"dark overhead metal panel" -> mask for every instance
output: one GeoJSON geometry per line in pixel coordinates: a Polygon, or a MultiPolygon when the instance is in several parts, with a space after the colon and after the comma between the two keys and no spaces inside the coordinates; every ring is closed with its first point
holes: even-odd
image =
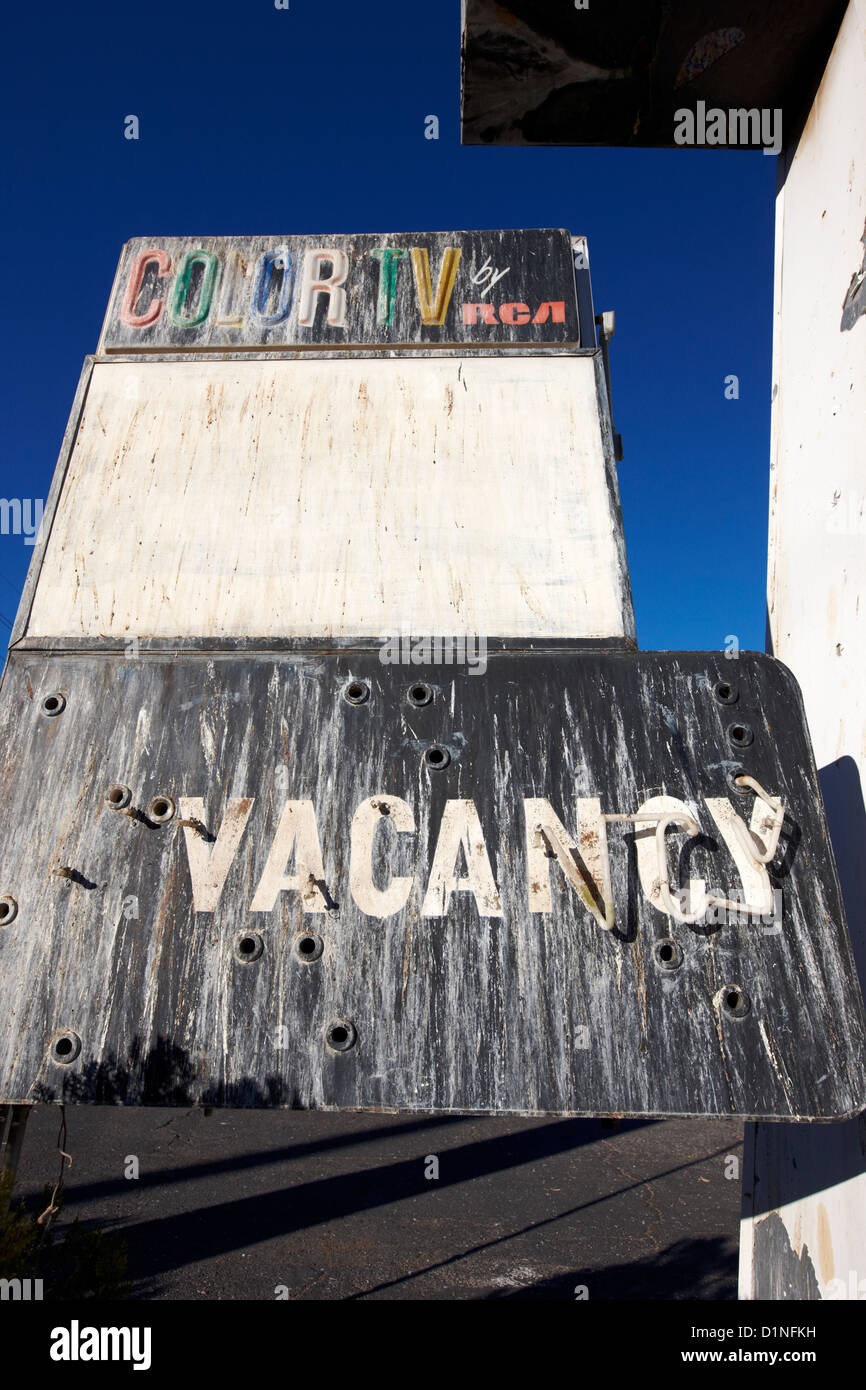
{"type": "Polygon", "coordinates": [[[708,108],[781,110],[784,130],[792,129],[816,83],[846,7],[840,0],[701,0],[663,5],[660,0],[592,0],[583,9],[567,0],[464,0],[462,140],[467,144],[674,145],[675,112],[704,102],[708,108]]]}

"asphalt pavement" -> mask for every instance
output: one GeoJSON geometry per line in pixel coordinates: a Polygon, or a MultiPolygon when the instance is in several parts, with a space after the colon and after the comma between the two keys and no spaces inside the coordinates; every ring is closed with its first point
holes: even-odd
{"type": "MultiPolygon", "coordinates": [[[[265,1111],[68,1107],[65,1149],[73,1160],[66,1169],[62,1223],[122,1232],[127,1248],[133,1298],[184,1300],[517,1299],[735,1299],[743,1124],[735,1120],[629,1121],[265,1111]]],[[[39,1106],[30,1114],[15,1195],[36,1212],[59,1171],[57,1107],[39,1106]]]]}

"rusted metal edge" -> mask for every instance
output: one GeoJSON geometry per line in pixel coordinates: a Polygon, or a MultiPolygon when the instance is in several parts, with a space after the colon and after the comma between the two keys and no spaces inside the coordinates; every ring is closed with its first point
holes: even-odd
{"type": "Polygon", "coordinates": [[[223,360],[274,360],[352,358],[382,359],[408,357],[462,357],[470,354],[474,357],[525,356],[595,356],[600,350],[596,347],[583,348],[576,342],[551,344],[498,342],[498,343],[458,343],[445,345],[428,343],[389,345],[385,347],[334,346],[289,344],[282,348],[270,347],[266,349],[256,344],[246,346],[236,345],[229,351],[222,347],[195,346],[188,349],[157,347],[132,349],[127,346],[120,348],[106,348],[96,353],[94,359],[96,364],[112,362],[223,360]]]}
{"type": "MultiPolygon", "coordinates": [[[[275,652],[306,653],[324,653],[376,651],[382,648],[385,637],[367,636],[324,637],[320,636],[166,637],[140,637],[130,634],[126,637],[25,636],[14,645],[17,651],[44,651],[56,654],[96,652],[129,654],[130,643],[135,639],[136,655],[179,652],[236,654],[240,652],[255,655],[275,652]]],[[[637,644],[633,637],[549,638],[540,636],[536,638],[485,637],[488,652],[531,653],[593,651],[636,652],[637,644]]]]}

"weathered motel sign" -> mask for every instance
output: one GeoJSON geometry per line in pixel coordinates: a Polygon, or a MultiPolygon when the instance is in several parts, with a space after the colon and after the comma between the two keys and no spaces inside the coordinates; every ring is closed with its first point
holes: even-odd
{"type": "MultiPolygon", "coordinates": [[[[559,232],[532,231],[522,234],[520,244],[507,233],[462,233],[453,235],[330,236],[319,241],[287,236],[270,238],[136,239],[125,247],[101,343],[101,351],[173,349],[254,349],[332,345],[337,348],[390,343],[462,344],[581,343],[570,239],[559,232]]],[[[591,322],[583,330],[594,341],[591,322]]]]}
{"type": "Polygon", "coordinates": [[[786,669],[762,655],[636,651],[603,354],[596,344],[585,242],[559,230],[344,236],[135,240],[124,249],[97,355],[85,364],[0,691],[4,795],[0,804],[0,1099],[572,1113],[725,1114],[829,1120],[863,1105],[864,1022],[799,692],[786,669]]]}
{"type": "MultiPolygon", "coordinates": [[[[707,798],[707,808],[750,893],[733,900],[708,895],[702,881],[691,880],[687,889],[672,891],[663,834],[669,823],[694,836],[702,833],[688,804],[673,798],[652,798],[641,804],[635,814],[602,813],[596,796],[577,800],[578,832],[569,832],[546,798],[523,798],[522,813],[525,826],[525,884],[527,913],[552,913],[551,859],[600,926],[608,931],[616,925],[606,827],[613,821],[645,828],[650,823],[654,834],[637,845],[637,862],[641,887],[647,898],[678,922],[721,920],[709,913],[730,910],[737,920],[771,923],[781,931],[780,892],[774,892],[765,864],[772,856],[784,818],[784,808],[757,788],[750,827],[733,811],[727,798],[707,798]]],[[[477,806],[471,798],[446,800],[420,905],[420,917],[447,917],[453,893],[471,892],[480,917],[502,917],[503,910],[477,806]],[[458,872],[462,855],[466,873],[458,872]]],[[[315,805],[310,799],[290,799],[284,804],[249,911],[272,913],[283,892],[295,893],[303,914],[339,910],[329,893],[315,805]],[[286,866],[294,856],[294,871],[286,873],[286,866]]],[[[353,903],[361,914],[383,920],[404,910],[417,883],[412,875],[391,878],[381,887],[373,874],[373,841],[380,826],[411,836],[416,830],[412,805],[401,797],[383,794],[364,799],[352,814],[348,882],[353,903]]],[[[188,854],[193,911],[213,914],[254,806],[255,797],[230,798],[218,834],[207,832],[205,798],[181,797],[179,803],[188,854]]],[[[110,790],[107,803],[118,810],[130,804],[129,789],[121,786],[110,790]]]]}

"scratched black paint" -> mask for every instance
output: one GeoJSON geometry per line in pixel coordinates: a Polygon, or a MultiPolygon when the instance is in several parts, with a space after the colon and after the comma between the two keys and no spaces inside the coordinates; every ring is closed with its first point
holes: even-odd
{"type": "Polygon", "coordinates": [[[723,654],[493,650],[485,676],[447,667],[383,667],[375,650],[320,650],[279,653],[67,654],[21,650],[11,652],[0,698],[3,768],[1,892],[15,896],[19,914],[0,933],[0,1099],[573,1113],[720,1114],[828,1119],[862,1109],[866,1055],[863,1015],[799,692],[786,669],[763,655],[739,655],[736,711],[718,702],[712,688],[731,674],[723,654]],[[729,888],[739,880],[724,845],[709,835],[705,796],[738,797],[727,778],[739,763],[782,799],[789,812],[771,876],[784,895],[783,930],[777,937],[752,926],[691,927],[669,921],[640,892],[631,828],[610,833],[616,927],[605,934],[553,866],[553,912],[528,911],[523,796],[545,796],[568,824],[578,796],[600,795],[603,811],[630,811],[661,790],[696,802],[705,832],[678,868],[729,888]],[[159,796],[203,796],[208,833],[218,831],[227,797],[257,798],[215,914],[193,914],[183,828],[113,811],[103,797],[113,782],[131,787],[134,809],[159,796]],[[477,806],[503,907],[502,918],[480,918],[472,895],[456,894],[446,918],[421,918],[419,907],[445,800],[472,797],[477,806]],[[248,910],[285,798],[311,797],[316,805],[331,912],[303,915],[295,893],[283,893],[272,915],[248,910]],[[384,921],[363,915],[349,889],[349,831],[355,806],[376,792],[402,796],[414,807],[417,835],[379,838],[378,874],[418,873],[407,909],[384,921]],[[725,983],[741,985],[751,1005],[740,1019],[721,1014],[712,998],[725,983]],[[50,1060],[51,1039],[66,1029],[81,1037],[81,1054],[66,1065],[50,1060]],[[733,717],[754,728],[754,744],[733,757],[725,735],[733,717]],[[357,1029],[354,1047],[336,1053],[325,1036],[334,1019],[357,1029]],[[245,931],[261,936],[262,956],[243,963],[235,950],[245,931]],[[43,691],[62,691],[67,708],[53,720],[39,713],[43,691]],[[654,948],[672,938],[683,955],[677,970],[663,969],[654,948]],[[370,682],[370,700],[351,707],[341,693],[352,678],[370,682]],[[297,939],[310,930],[322,940],[321,958],[299,959],[297,939]],[[405,691],[420,679],[435,693],[428,706],[409,708],[405,691]],[[424,767],[423,751],[435,741],[452,755],[442,770],[424,767]],[[72,867],[78,879],[57,877],[57,865],[72,867]]]}
{"type": "MultiPolygon", "coordinates": [[[[565,229],[531,229],[303,236],[137,238],[124,244],[99,346],[106,353],[219,351],[316,347],[346,348],[381,345],[421,348],[455,344],[482,348],[494,344],[535,346],[565,344],[594,350],[596,341],[587,264],[575,269],[571,237],[565,229]],[[319,247],[341,250],[347,259],[345,324],[329,324],[330,299],[321,293],[314,302],[314,321],[306,327],[299,322],[300,291],[306,254],[319,247]],[[410,256],[412,246],[426,250],[434,296],[447,247],[461,251],[455,282],[443,324],[423,324],[410,256]],[[283,247],[291,257],[289,303],[285,317],[270,325],[262,322],[253,305],[260,257],[283,247]],[[195,263],[183,315],[194,322],[178,324],[169,313],[173,285],[187,255],[199,251],[216,257],[218,265],[211,308],[201,324],[194,323],[200,300],[202,267],[195,263]],[[152,323],[136,326],[122,320],[122,305],[137,256],[151,250],[162,251],[171,261],[167,275],[157,276],[155,262],[148,262],[133,312],[144,316],[152,305],[159,310],[152,323]],[[395,295],[390,322],[377,322],[381,266],[371,252],[389,246],[405,253],[395,269],[395,295]],[[504,304],[525,304],[533,318],[551,300],[563,304],[561,323],[548,311],[545,322],[507,323],[497,313],[504,304]],[[495,306],[495,322],[464,323],[463,302],[495,306]],[[240,322],[228,327],[226,320],[236,315],[240,322]]],[[[274,315],[283,271],[273,271],[263,312],[274,315]]],[[[330,275],[334,264],[325,262],[323,274],[330,275]]]]}

